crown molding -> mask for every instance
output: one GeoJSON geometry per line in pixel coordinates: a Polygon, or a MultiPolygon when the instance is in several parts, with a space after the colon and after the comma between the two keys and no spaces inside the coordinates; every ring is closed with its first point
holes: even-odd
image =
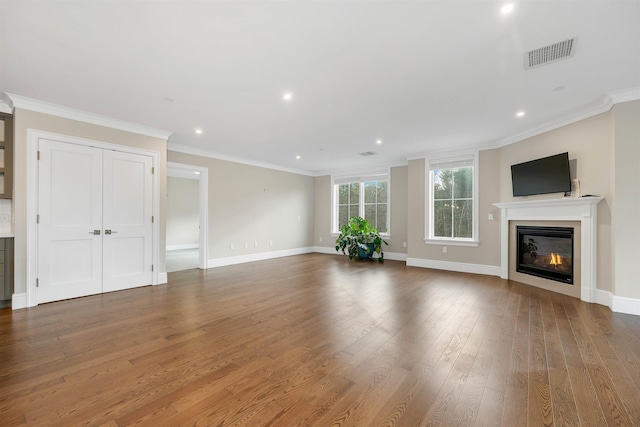
{"type": "Polygon", "coordinates": [[[638,100],[640,100],[640,86],[636,86],[631,88],[609,92],[607,94],[611,99],[614,104],[638,100]]]}
{"type": "Polygon", "coordinates": [[[389,170],[394,167],[400,167],[409,165],[406,159],[392,162],[382,163],[367,166],[350,168],[345,168],[330,170],[326,170],[315,173],[316,177],[329,175],[334,176],[340,176],[344,175],[347,176],[361,174],[365,173],[369,173],[373,171],[378,171],[387,169],[389,170]]]}
{"type": "Polygon", "coordinates": [[[10,93],[5,93],[12,103],[14,108],[18,108],[73,120],[105,127],[129,132],[151,137],[161,139],[166,141],[173,132],[166,130],[154,128],[130,122],[96,114],[72,108],[33,99],[10,93]]]}
{"type": "Polygon", "coordinates": [[[0,92],[0,112],[8,114],[12,114],[13,112],[13,104],[10,98],[4,92],[0,92]]]}
{"type": "Polygon", "coordinates": [[[317,176],[309,172],[298,169],[284,167],[279,165],[263,162],[249,160],[244,158],[227,155],[207,150],[176,143],[168,142],[167,150],[187,154],[210,158],[220,160],[241,164],[258,167],[274,170],[308,176],[317,176]]]}

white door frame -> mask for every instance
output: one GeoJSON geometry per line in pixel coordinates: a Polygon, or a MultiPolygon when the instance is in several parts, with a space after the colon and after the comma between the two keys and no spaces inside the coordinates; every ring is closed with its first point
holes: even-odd
{"type": "Polygon", "coordinates": [[[208,246],[208,190],[208,168],[192,165],[173,162],[167,162],[167,177],[175,177],[191,179],[196,179],[199,183],[199,268],[204,269],[208,268],[207,248],[208,246]]]}
{"type": "Polygon", "coordinates": [[[155,170],[152,181],[152,192],[153,202],[152,211],[155,219],[152,232],[152,257],[154,268],[152,279],[152,285],[159,284],[159,271],[160,202],[159,153],[136,148],[66,135],[32,129],[27,129],[27,228],[26,251],[26,307],[32,307],[37,305],[36,294],[37,266],[38,262],[37,257],[38,252],[37,239],[38,189],[38,163],[37,155],[39,140],[46,139],[73,144],[143,155],[151,157],[153,166],[155,170]]]}

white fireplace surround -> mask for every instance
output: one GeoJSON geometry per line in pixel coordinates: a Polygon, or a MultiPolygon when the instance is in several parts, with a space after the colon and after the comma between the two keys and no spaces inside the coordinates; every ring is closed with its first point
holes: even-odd
{"type": "Polygon", "coordinates": [[[494,205],[501,209],[501,263],[500,278],[508,279],[509,263],[509,221],[579,221],[581,225],[581,300],[587,302],[596,302],[597,276],[597,205],[604,197],[583,197],[579,198],[569,198],[498,203],[494,205]]]}

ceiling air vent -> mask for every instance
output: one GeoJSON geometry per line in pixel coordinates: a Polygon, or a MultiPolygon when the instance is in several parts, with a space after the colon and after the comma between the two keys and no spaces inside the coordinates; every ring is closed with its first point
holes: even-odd
{"type": "Polygon", "coordinates": [[[572,38],[567,40],[530,51],[524,54],[525,69],[530,69],[571,57],[575,55],[576,38],[572,38]]]}
{"type": "Polygon", "coordinates": [[[368,151],[366,152],[359,153],[359,155],[364,156],[372,156],[377,154],[376,152],[368,151]]]}

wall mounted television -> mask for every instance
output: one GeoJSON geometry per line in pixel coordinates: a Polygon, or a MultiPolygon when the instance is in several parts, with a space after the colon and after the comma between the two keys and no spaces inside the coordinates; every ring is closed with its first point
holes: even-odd
{"type": "Polygon", "coordinates": [[[513,196],[524,196],[564,192],[571,192],[571,181],[568,152],[563,153],[514,165],[511,166],[513,196]]]}

